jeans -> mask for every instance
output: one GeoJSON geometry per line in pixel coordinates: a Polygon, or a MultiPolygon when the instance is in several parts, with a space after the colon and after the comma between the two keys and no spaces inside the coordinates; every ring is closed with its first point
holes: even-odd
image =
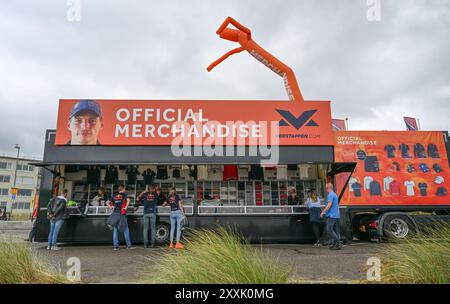
{"type": "Polygon", "coordinates": [[[156,234],[156,220],[157,214],[155,213],[150,213],[148,214],[144,214],[143,218],[143,222],[144,228],[143,227],[144,241],[144,246],[148,246],[148,230],[149,220],[150,222],[151,244],[153,245],[155,244],[156,234]]]}
{"type": "Polygon", "coordinates": [[[331,238],[333,241],[333,245],[339,245],[340,243],[340,219],[332,218],[327,218],[326,225],[326,229],[327,233],[331,238]]]}
{"type": "Polygon", "coordinates": [[[171,224],[170,231],[170,242],[172,243],[174,238],[175,226],[176,224],[176,242],[179,242],[181,237],[181,223],[183,216],[181,210],[177,210],[175,211],[171,211],[170,218],[170,226],[171,224]]]}
{"type": "MultiPolygon", "coordinates": [[[[120,224],[118,224],[113,227],[113,245],[115,248],[119,247],[118,232],[118,225],[120,224]]],[[[132,246],[130,239],[129,229],[127,224],[126,228],[124,232],[124,234],[127,248],[132,246]]]]}
{"type": "Polygon", "coordinates": [[[64,222],[64,220],[63,219],[57,220],[52,220],[54,219],[50,220],[50,232],[48,238],[48,245],[49,247],[56,246],[57,242],[58,235],[61,227],[64,222]]]}
{"type": "Polygon", "coordinates": [[[311,222],[312,227],[313,231],[316,241],[317,242],[319,242],[320,238],[320,223],[318,222],[311,222]]]}

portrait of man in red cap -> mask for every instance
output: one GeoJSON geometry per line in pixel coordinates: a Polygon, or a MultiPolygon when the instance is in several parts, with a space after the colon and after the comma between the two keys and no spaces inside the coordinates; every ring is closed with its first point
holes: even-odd
{"type": "Polygon", "coordinates": [[[71,133],[71,140],[66,144],[71,145],[99,145],[98,135],[103,126],[103,120],[100,106],[95,100],[79,100],[73,107],[70,114],[67,126],[71,133]]]}

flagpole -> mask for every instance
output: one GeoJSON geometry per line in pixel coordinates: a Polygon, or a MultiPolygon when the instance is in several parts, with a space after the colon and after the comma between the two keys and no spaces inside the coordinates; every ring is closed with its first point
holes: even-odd
{"type": "Polygon", "coordinates": [[[346,116],[345,121],[346,130],[348,130],[348,119],[346,116]]]}
{"type": "Polygon", "coordinates": [[[418,129],[420,132],[421,130],[420,121],[417,117],[418,129]]]}

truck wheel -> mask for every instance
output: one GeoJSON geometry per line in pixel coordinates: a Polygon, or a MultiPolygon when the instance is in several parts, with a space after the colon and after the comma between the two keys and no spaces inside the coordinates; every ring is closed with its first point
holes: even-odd
{"type": "Polygon", "coordinates": [[[388,216],[385,220],[383,224],[383,231],[386,236],[391,239],[403,239],[411,235],[414,228],[411,222],[407,217],[401,216],[388,216]]]}
{"type": "Polygon", "coordinates": [[[170,231],[170,227],[168,224],[164,223],[158,223],[156,226],[156,240],[157,244],[161,245],[166,244],[169,242],[170,231]]]}

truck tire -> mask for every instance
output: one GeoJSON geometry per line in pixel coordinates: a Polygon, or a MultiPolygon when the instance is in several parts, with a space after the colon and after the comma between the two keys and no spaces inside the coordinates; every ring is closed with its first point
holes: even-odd
{"type": "Polygon", "coordinates": [[[413,224],[409,218],[405,216],[399,215],[390,215],[385,218],[383,225],[383,234],[390,239],[404,239],[412,235],[415,229],[413,224]]]}
{"type": "Polygon", "coordinates": [[[159,245],[163,245],[168,243],[169,242],[170,232],[170,225],[164,222],[160,222],[156,224],[156,243],[159,245]]]}

